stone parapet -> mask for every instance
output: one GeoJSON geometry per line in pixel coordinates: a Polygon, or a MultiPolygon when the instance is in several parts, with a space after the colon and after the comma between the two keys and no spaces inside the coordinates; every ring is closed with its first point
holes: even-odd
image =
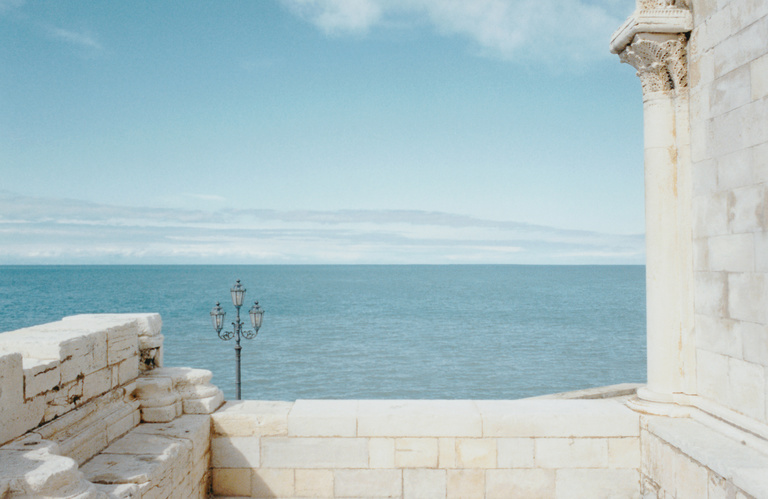
{"type": "Polygon", "coordinates": [[[271,497],[449,497],[639,497],[640,434],[639,416],[615,400],[530,400],[506,401],[386,400],[301,400],[294,402],[230,401],[212,415],[213,431],[211,448],[213,493],[223,496],[271,497]]]}
{"type": "Polygon", "coordinates": [[[223,403],[223,393],[210,383],[210,371],[184,368],[162,368],[162,341],[160,316],[155,314],[74,315],[57,322],[0,334],[0,497],[52,497],[73,498],[126,497],[206,497],[209,488],[210,434],[210,414],[223,403]]]}

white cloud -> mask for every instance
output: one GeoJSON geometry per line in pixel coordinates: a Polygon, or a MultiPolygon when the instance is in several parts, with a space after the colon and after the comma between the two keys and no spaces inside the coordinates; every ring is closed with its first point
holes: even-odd
{"type": "Polygon", "coordinates": [[[0,191],[0,264],[31,263],[543,263],[644,263],[644,243],[642,235],[620,235],[568,230],[509,221],[497,221],[439,212],[371,210],[311,211],[235,210],[201,211],[197,210],[140,208],[89,203],[75,200],[28,197],[0,191]]]}
{"type": "Polygon", "coordinates": [[[530,62],[535,61],[551,64],[565,61],[576,62],[610,56],[607,47],[609,37],[634,7],[634,0],[366,0],[282,0],[291,10],[329,34],[363,33],[377,26],[385,27],[390,24],[401,26],[404,18],[422,22],[426,20],[438,32],[444,35],[458,35],[468,38],[483,54],[509,60],[530,62]],[[396,19],[402,22],[389,23],[396,19]]]}
{"type": "Polygon", "coordinates": [[[61,28],[50,28],[49,31],[50,36],[54,38],[79,47],[92,50],[102,50],[102,46],[91,34],[68,30],[61,28]]]}
{"type": "Polygon", "coordinates": [[[364,32],[379,21],[383,10],[378,0],[289,0],[284,3],[293,11],[302,17],[309,20],[328,34],[337,34],[347,32],[364,32]]]}

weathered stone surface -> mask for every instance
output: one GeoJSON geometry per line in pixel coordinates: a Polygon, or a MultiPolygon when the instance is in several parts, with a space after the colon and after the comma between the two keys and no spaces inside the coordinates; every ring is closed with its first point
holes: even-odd
{"type": "Polygon", "coordinates": [[[506,499],[514,497],[527,498],[538,498],[543,499],[555,497],[555,470],[533,469],[502,469],[497,470],[487,470],[486,475],[486,487],[485,498],[490,499],[506,499]]]}
{"type": "Polygon", "coordinates": [[[608,468],[608,444],[606,439],[600,438],[540,438],[535,440],[535,462],[537,467],[544,468],[608,468]]]}
{"type": "Polygon", "coordinates": [[[297,400],[288,415],[288,434],[297,436],[314,437],[355,437],[357,430],[357,401],[353,400],[297,400]]]}
{"type": "Polygon", "coordinates": [[[402,474],[401,470],[370,470],[360,469],[358,470],[339,470],[335,472],[335,496],[340,497],[392,498],[402,497],[402,474]]]}
{"type": "Polygon", "coordinates": [[[484,436],[505,437],[612,437],[635,436],[639,435],[639,419],[638,415],[617,402],[608,400],[521,400],[517,401],[476,401],[482,414],[484,436]]]}
{"type": "Polygon", "coordinates": [[[215,468],[260,468],[260,446],[259,437],[214,437],[211,442],[211,452],[212,460],[211,465],[215,468]]]}
{"type": "Polygon", "coordinates": [[[366,468],[368,464],[368,447],[366,439],[350,438],[295,438],[273,437],[261,439],[262,452],[262,466],[266,468],[366,468]]]}
{"type": "Polygon", "coordinates": [[[257,498],[294,497],[294,469],[258,469],[254,470],[251,495],[257,498]]]}
{"type": "Polygon", "coordinates": [[[485,470],[458,470],[447,470],[447,499],[481,499],[485,498],[485,470]]]}
{"type": "MultiPolygon", "coordinates": [[[[638,470],[612,469],[562,469],[556,471],[555,497],[566,499],[589,499],[601,497],[611,498],[616,497],[631,499],[640,499],[639,474],[638,470]]],[[[689,497],[705,497],[707,496],[693,495],[689,497]]]]}
{"type": "Polygon", "coordinates": [[[391,438],[371,438],[369,441],[369,468],[395,468],[395,439],[391,438]]]}
{"type": "Polygon", "coordinates": [[[433,468],[437,467],[438,461],[438,450],[437,439],[429,438],[400,438],[395,440],[395,467],[402,468],[433,468]]]}
{"type": "Polygon", "coordinates": [[[334,496],[334,479],[332,470],[311,470],[297,469],[295,472],[295,493],[297,497],[326,498],[330,498],[334,496]]]}
{"type": "Polygon", "coordinates": [[[530,438],[497,438],[498,460],[498,468],[534,468],[534,439],[530,438]]]}
{"type": "Polygon", "coordinates": [[[446,470],[432,469],[407,469],[403,471],[403,493],[402,497],[405,499],[446,499],[447,479],[446,470]]]}
{"type": "Polygon", "coordinates": [[[228,401],[221,408],[212,415],[213,429],[216,434],[231,436],[286,436],[288,432],[288,415],[294,403],[290,402],[256,401],[228,401]]]}
{"type": "Polygon", "coordinates": [[[458,438],[456,441],[456,466],[459,468],[476,468],[480,469],[497,467],[497,445],[495,439],[480,439],[458,438]]]}
{"type": "Polygon", "coordinates": [[[36,396],[52,390],[58,386],[61,380],[58,360],[48,359],[23,358],[22,360],[24,375],[24,395],[25,399],[31,399],[36,396]]]}
{"type": "Polygon", "coordinates": [[[358,401],[358,436],[384,437],[388,436],[399,437],[446,437],[455,436],[480,437],[482,432],[482,421],[478,410],[473,401],[462,401],[388,400],[358,401]]]}

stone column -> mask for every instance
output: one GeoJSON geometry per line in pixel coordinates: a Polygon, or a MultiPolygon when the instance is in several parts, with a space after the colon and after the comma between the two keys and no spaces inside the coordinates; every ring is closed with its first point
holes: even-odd
{"type": "Polygon", "coordinates": [[[693,333],[691,175],[689,140],[688,90],[686,52],[687,36],[691,23],[690,13],[685,5],[679,5],[673,0],[640,0],[638,9],[614,36],[610,49],[624,61],[636,68],[642,84],[644,109],[647,324],[648,386],[638,391],[638,398],[651,402],[686,403],[687,395],[695,394],[695,349],[693,333]]]}

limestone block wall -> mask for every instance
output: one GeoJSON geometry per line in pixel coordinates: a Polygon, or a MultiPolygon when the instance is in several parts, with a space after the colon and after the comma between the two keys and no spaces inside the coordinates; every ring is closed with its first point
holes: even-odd
{"type": "Polygon", "coordinates": [[[695,331],[697,363],[697,388],[702,408],[767,436],[768,410],[768,215],[768,3],[764,0],[693,1],[694,26],[688,48],[690,82],[691,154],[693,169],[695,331]]]}
{"type": "Polygon", "coordinates": [[[293,402],[230,401],[213,415],[213,434],[211,446],[212,487],[215,495],[258,497],[316,497],[488,498],[532,497],[563,498],[640,497],[639,469],[640,465],[639,416],[615,400],[520,400],[516,401],[362,400],[301,400],[293,402]]]}
{"type": "Polygon", "coordinates": [[[690,418],[673,418],[642,416],[641,421],[641,438],[642,458],[641,473],[643,498],[677,498],[742,499],[768,497],[768,457],[765,441],[748,434],[734,434],[732,429],[721,423],[710,421],[705,424],[690,418]]]}
{"type": "Polygon", "coordinates": [[[210,436],[210,414],[222,404],[224,394],[210,383],[210,371],[182,368],[162,368],[162,341],[160,316],[156,314],[74,315],[57,322],[0,334],[0,497],[65,497],[81,499],[103,497],[206,497],[209,488],[210,436]]]}

